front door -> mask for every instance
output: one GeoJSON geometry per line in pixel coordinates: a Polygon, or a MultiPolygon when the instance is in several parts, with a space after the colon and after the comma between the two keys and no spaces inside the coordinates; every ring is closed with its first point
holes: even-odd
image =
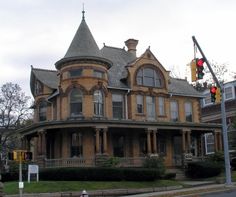
{"type": "Polygon", "coordinates": [[[116,135],[115,137],[114,135],[113,142],[113,155],[116,157],[124,157],[124,153],[125,139],[124,135],[116,135]]]}
{"type": "Polygon", "coordinates": [[[181,136],[174,136],[173,139],[173,165],[176,166],[182,166],[182,140],[181,136]]]}

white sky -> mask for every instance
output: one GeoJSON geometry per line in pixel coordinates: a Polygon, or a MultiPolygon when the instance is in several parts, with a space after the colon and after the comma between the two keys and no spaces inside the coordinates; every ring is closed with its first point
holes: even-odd
{"type": "Polygon", "coordinates": [[[178,73],[183,79],[186,75],[187,65],[193,58],[193,47],[192,36],[194,34],[209,61],[214,61],[220,64],[227,64],[229,70],[236,72],[235,66],[236,64],[235,52],[236,40],[236,0],[0,0],[0,86],[7,82],[18,83],[27,95],[31,95],[29,86],[30,72],[30,64],[37,68],[50,69],[55,69],[54,63],[64,56],[79,25],[82,17],[81,13],[83,2],[85,5],[85,19],[99,47],[102,48],[104,42],[107,46],[124,47],[124,41],[130,38],[138,39],[137,54],[140,55],[150,46],[151,50],[157,58],[168,71],[174,67],[178,73]]]}

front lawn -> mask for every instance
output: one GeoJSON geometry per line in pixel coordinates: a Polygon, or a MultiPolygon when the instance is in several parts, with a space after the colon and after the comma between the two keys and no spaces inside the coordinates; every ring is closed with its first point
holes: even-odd
{"type": "MultiPolygon", "coordinates": [[[[43,181],[27,183],[26,181],[24,184],[24,193],[45,193],[58,192],[75,191],[90,190],[111,189],[117,189],[138,188],[143,188],[158,187],[171,186],[182,185],[176,181],[172,180],[157,180],[159,181],[147,182],[136,182],[122,181],[118,182],[90,181],[43,181]]],[[[18,182],[7,182],[5,183],[4,184],[4,193],[8,195],[11,194],[16,194],[19,192],[18,187],[18,182]]]]}

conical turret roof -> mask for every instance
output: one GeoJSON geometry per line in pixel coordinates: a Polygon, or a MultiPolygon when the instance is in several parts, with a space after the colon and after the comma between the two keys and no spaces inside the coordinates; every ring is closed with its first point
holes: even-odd
{"type": "Polygon", "coordinates": [[[84,18],[84,16],[82,20],[82,21],[71,43],[64,57],[65,58],[75,57],[82,56],[89,56],[102,57],[99,49],[98,46],[95,41],[84,18]]]}
{"type": "Polygon", "coordinates": [[[89,29],[88,25],[86,23],[84,16],[84,12],[83,10],[83,15],[81,23],[69,47],[64,57],[55,64],[58,69],[65,63],[69,61],[82,60],[82,59],[91,60],[96,60],[101,61],[107,65],[111,64],[112,63],[108,60],[102,57],[101,51],[100,51],[98,46],[92,34],[89,29]]]}

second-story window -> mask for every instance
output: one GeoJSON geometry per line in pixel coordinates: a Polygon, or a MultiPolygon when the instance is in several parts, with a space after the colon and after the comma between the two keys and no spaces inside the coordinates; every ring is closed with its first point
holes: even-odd
{"type": "Polygon", "coordinates": [[[103,95],[101,90],[96,90],[94,93],[94,101],[93,99],[94,105],[94,115],[99,116],[103,116],[104,114],[104,102],[103,95]]]}
{"type": "Polygon", "coordinates": [[[165,102],[164,97],[158,97],[158,108],[159,116],[164,116],[165,114],[165,102]]]}
{"type": "Polygon", "coordinates": [[[147,96],[146,99],[147,116],[147,119],[152,120],[154,120],[156,115],[155,112],[155,98],[150,96],[147,96]]]}
{"type": "Polygon", "coordinates": [[[70,114],[73,118],[73,116],[77,116],[82,115],[82,107],[83,99],[83,95],[81,91],[77,89],[73,89],[71,92],[70,97],[70,114]]]}
{"type": "Polygon", "coordinates": [[[45,101],[41,101],[39,104],[39,121],[46,121],[47,117],[47,102],[45,101]]]}
{"type": "Polygon", "coordinates": [[[192,116],[192,106],[191,102],[185,102],[185,120],[188,122],[192,122],[193,117],[192,116]]]}
{"type": "Polygon", "coordinates": [[[162,82],[163,83],[159,72],[158,72],[154,69],[152,68],[147,67],[143,68],[139,69],[139,70],[136,77],[137,84],[140,85],[154,87],[161,87],[163,86],[162,82]]]}
{"type": "Polygon", "coordinates": [[[123,105],[124,101],[123,103],[124,98],[123,100],[123,95],[117,94],[112,94],[112,104],[113,114],[113,118],[118,119],[122,119],[123,117],[124,112],[123,108],[124,104],[123,105]]]}
{"type": "Polygon", "coordinates": [[[177,101],[171,101],[170,104],[171,121],[175,121],[174,122],[179,120],[178,109],[178,105],[177,101]]]}
{"type": "Polygon", "coordinates": [[[93,76],[99,78],[104,78],[104,72],[103,71],[95,70],[93,72],[93,76]]]}
{"type": "Polygon", "coordinates": [[[138,95],[136,96],[137,108],[137,113],[142,114],[144,113],[143,106],[143,95],[138,95]]]}
{"type": "Polygon", "coordinates": [[[81,69],[73,69],[69,71],[69,76],[71,77],[75,77],[82,76],[82,71],[84,71],[80,68],[81,69]]]}

